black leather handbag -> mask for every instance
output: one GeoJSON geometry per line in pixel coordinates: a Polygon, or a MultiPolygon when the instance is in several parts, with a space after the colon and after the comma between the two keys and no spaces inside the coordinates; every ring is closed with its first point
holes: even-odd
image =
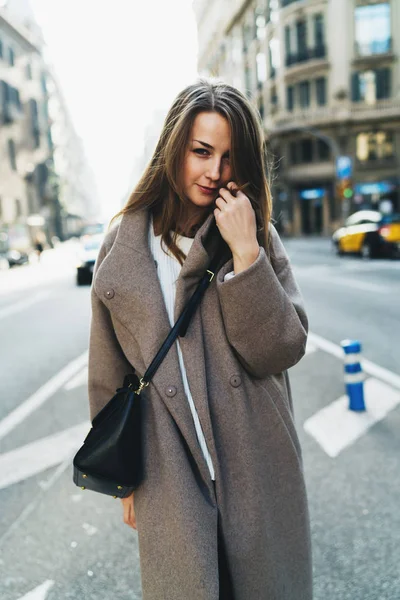
{"type": "Polygon", "coordinates": [[[140,378],[134,373],[125,376],[123,385],[93,419],[92,426],[83,444],[74,457],[73,462],[73,481],[79,487],[119,498],[127,497],[138,488],[144,477],[143,458],[142,419],[142,404],[145,400],[143,391],[148,385],[177,337],[185,335],[191,319],[203,295],[213,278],[220,259],[220,253],[217,252],[202,279],[144,375],[140,378]]]}

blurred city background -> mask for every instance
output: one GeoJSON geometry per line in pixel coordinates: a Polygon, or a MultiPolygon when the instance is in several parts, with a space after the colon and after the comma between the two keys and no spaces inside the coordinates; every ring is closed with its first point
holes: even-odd
{"type": "Polygon", "coordinates": [[[137,535],[123,525],[120,502],[74,488],[70,460],[89,428],[87,398],[87,350],[90,319],[90,287],[95,259],[111,218],[123,206],[151,156],[169,106],[177,93],[200,74],[219,78],[241,89],[259,111],[269,152],[275,224],[282,237],[303,294],[310,319],[310,336],[306,356],[291,372],[297,426],[301,440],[310,502],[316,600],[400,600],[400,310],[400,0],[115,0],[0,0],[0,441],[0,600],[60,600],[65,598],[130,600],[141,599],[137,535]],[[360,341],[366,411],[352,411],[345,382],[343,340],[360,341]]]}

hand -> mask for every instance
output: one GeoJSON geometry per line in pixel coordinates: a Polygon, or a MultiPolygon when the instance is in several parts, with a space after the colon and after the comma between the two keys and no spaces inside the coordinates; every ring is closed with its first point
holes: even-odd
{"type": "Polygon", "coordinates": [[[135,513],[134,506],[134,493],[125,498],[120,498],[123,505],[123,517],[124,523],[136,530],[137,529],[135,513]]]}
{"type": "Polygon", "coordinates": [[[259,254],[259,246],[257,238],[256,216],[249,199],[242,191],[238,191],[236,197],[231,192],[239,187],[233,182],[229,182],[226,188],[221,188],[219,192],[220,196],[216,199],[215,203],[217,207],[214,211],[217,226],[223,238],[230,248],[235,262],[235,273],[239,272],[254,262],[259,254]]]}

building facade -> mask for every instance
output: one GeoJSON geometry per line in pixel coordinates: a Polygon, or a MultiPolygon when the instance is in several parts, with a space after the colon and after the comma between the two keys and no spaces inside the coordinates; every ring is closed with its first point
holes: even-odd
{"type": "Polygon", "coordinates": [[[28,0],[9,0],[0,10],[0,253],[10,249],[29,251],[38,238],[51,244],[54,237],[62,239],[79,234],[84,223],[95,219],[99,211],[94,177],[88,165],[82,143],[74,128],[55,73],[46,59],[45,46],[40,29],[36,23],[28,0]]]}
{"type": "Polygon", "coordinates": [[[274,216],[281,231],[291,234],[329,234],[350,214],[362,208],[379,209],[381,202],[389,200],[394,212],[400,212],[400,12],[400,0],[232,0],[194,0],[199,32],[199,72],[221,78],[243,90],[257,107],[262,119],[271,154],[275,160],[273,192],[274,202],[274,216]],[[347,157],[348,170],[345,181],[338,180],[337,162],[339,157],[347,157]]]}

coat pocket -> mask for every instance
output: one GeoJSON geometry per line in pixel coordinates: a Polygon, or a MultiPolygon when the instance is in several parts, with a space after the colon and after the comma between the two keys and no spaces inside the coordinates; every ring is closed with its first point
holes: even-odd
{"type": "Polygon", "coordinates": [[[288,401],[284,398],[282,393],[272,379],[268,378],[263,384],[258,383],[258,385],[263,391],[267,397],[270,403],[278,415],[293,445],[295,451],[299,459],[300,463],[302,463],[302,453],[301,448],[293,418],[288,408],[288,401]]]}

